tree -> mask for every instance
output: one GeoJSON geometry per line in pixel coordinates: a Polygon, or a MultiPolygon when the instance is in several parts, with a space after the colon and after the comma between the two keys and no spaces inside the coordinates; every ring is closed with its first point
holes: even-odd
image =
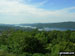
{"type": "Polygon", "coordinates": [[[75,43],[75,32],[72,32],[70,37],[70,41],[74,43],[75,43]]]}
{"type": "Polygon", "coordinates": [[[53,47],[51,52],[51,56],[58,56],[59,54],[59,50],[60,52],[59,47],[61,47],[57,44],[54,46],[53,47]]]}

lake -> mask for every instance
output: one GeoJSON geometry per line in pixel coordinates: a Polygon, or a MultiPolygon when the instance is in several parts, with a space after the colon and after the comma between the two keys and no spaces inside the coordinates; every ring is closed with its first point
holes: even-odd
{"type": "Polygon", "coordinates": [[[47,31],[51,31],[56,30],[63,31],[70,30],[75,31],[75,29],[69,28],[42,28],[44,29],[39,29],[40,31],[44,30],[47,31]]]}

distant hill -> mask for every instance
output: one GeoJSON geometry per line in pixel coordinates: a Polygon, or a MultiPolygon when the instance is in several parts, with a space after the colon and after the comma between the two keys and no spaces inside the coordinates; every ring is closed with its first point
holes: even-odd
{"type": "Polygon", "coordinates": [[[26,26],[30,26],[39,28],[43,28],[47,27],[52,28],[71,28],[75,29],[75,22],[62,22],[58,23],[40,23],[28,24],[21,24],[19,25],[26,26]]]}
{"type": "Polygon", "coordinates": [[[18,26],[15,26],[15,24],[0,24],[0,31],[10,30],[14,30],[12,29],[17,30],[21,30],[28,31],[32,31],[32,29],[31,28],[27,28],[18,26]]]}
{"type": "Polygon", "coordinates": [[[47,28],[53,28],[56,30],[59,28],[74,29],[75,29],[75,22],[61,22],[59,23],[40,23],[28,24],[0,24],[0,31],[5,30],[13,29],[17,30],[21,29],[20,30],[32,31],[31,30],[36,28],[40,29],[47,28]],[[24,27],[26,26],[31,26],[29,27],[24,27]],[[56,29],[54,28],[58,28],[56,29]]]}

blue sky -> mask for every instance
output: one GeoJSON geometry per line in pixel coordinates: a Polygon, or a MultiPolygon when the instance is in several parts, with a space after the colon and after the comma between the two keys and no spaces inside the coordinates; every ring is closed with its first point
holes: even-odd
{"type": "Polygon", "coordinates": [[[32,4],[33,4],[33,5],[42,3],[42,6],[39,7],[42,8],[50,10],[54,10],[66,8],[75,6],[75,0],[30,0],[32,1],[28,3],[32,4]]]}
{"type": "Polygon", "coordinates": [[[13,24],[28,23],[49,23],[58,22],[71,21],[75,21],[75,0],[1,0],[3,1],[0,0],[0,23],[9,24],[13,24]]]}

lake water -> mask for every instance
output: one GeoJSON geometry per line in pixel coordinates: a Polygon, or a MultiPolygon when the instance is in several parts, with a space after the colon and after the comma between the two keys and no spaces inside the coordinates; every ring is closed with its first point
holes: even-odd
{"type": "Polygon", "coordinates": [[[75,31],[75,29],[67,28],[42,28],[44,29],[39,29],[41,32],[42,30],[49,31],[56,30],[63,31],[70,30],[75,31]]]}

